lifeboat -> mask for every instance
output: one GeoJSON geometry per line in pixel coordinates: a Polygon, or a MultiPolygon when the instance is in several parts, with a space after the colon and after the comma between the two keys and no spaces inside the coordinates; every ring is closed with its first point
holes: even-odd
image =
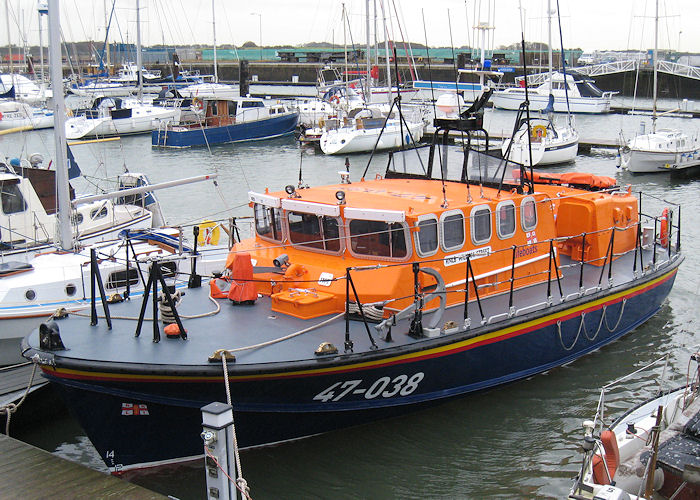
{"type": "Polygon", "coordinates": [[[448,133],[458,131],[470,135],[482,129],[478,112],[455,119],[435,119],[436,133],[432,145],[391,153],[384,175],[351,179],[344,173],[339,183],[302,189],[293,187],[248,193],[255,234],[232,246],[225,271],[216,275],[214,285],[189,289],[177,309],[188,338],[159,341],[159,321],[146,318],[147,303],[134,300],[111,305],[112,327],[73,316],[55,322],[65,351],[42,342],[38,329],[23,340],[23,353],[36,360],[77,416],[107,466],[118,471],[202,455],[200,407],[229,398],[235,407],[237,441],[240,447],[253,447],[313,435],[399,414],[531,376],[572,361],[629,333],[656,313],[670,291],[683,257],[680,251],[680,228],[670,206],[666,229],[667,246],[659,245],[658,221],[639,208],[639,198],[608,179],[581,174],[545,175],[483,152],[442,146],[448,133]],[[118,410],[123,403],[138,404],[150,414],[148,418],[123,417],[118,410]]]}

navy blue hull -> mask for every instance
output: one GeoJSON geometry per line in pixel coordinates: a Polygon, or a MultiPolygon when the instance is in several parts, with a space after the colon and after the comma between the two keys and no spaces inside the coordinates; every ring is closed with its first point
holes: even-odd
{"type": "Polygon", "coordinates": [[[298,122],[298,114],[294,113],[262,120],[217,127],[194,128],[182,131],[164,130],[152,130],[152,146],[181,147],[202,146],[235,142],[269,139],[294,133],[298,122]]]}
{"type": "MultiPolygon", "coordinates": [[[[326,360],[309,370],[292,367],[276,373],[236,374],[236,366],[229,366],[231,390],[239,444],[244,448],[302,437],[401,414],[455,397],[521,379],[566,363],[603,346],[628,333],[655,314],[671,290],[676,272],[674,268],[614,294],[602,293],[496,325],[476,328],[455,338],[439,338],[419,352],[397,349],[371,355],[367,353],[326,360]]],[[[100,369],[98,373],[63,374],[45,368],[45,375],[57,385],[102,457],[110,467],[118,468],[202,455],[200,407],[214,401],[226,401],[223,377],[212,373],[213,366],[204,366],[200,375],[186,373],[166,379],[154,368],[150,375],[143,372],[125,381],[118,373],[100,369]]]]}

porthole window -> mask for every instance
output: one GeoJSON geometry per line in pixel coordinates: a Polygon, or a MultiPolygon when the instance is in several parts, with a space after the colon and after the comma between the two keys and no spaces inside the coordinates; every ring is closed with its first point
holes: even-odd
{"type": "Polygon", "coordinates": [[[521,224],[523,231],[530,231],[536,228],[537,224],[537,217],[536,206],[534,198],[528,197],[523,200],[521,204],[521,224]]]}
{"type": "Polygon", "coordinates": [[[476,207],[472,210],[470,223],[472,240],[474,245],[479,245],[487,243],[490,241],[492,229],[491,226],[491,209],[487,206],[482,206],[480,207],[476,207]]]}
{"type": "Polygon", "coordinates": [[[442,223],[442,242],[443,250],[447,252],[459,249],[464,245],[465,235],[464,216],[460,210],[455,212],[446,212],[441,215],[442,223]]]}
{"type": "Polygon", "coordinates": [[[30,289],[27,289],[25,293],[25,297],[28,301],[32,301],[36,298],[36,294],[34,290],[30,289]]]}
{"type": "Polygon", "coordinates": [[[516,227],[515,206],[514,202],[509,200],[499,203],[496,210],[497,226],[497,231],[499,238],[504,239],[508,238],[514,235],[516,227]]]}
{"type": "Polygon", "coordinates": [[[74,284],[67,284],[65,288],[66,294],[68,296],[72,296],[76,294],[77,288],[74,284]]]}
{"type": "Polygon", "coordinates": [[[438,221],[436,217],[432,215],[428,216],[424,216],[424,218],[418,222],[418,226],[419,230],[416,234],[416,249],[419,255],[423,257],[429,256],[434,254],[437,252],[438,244],[438,221]]]}

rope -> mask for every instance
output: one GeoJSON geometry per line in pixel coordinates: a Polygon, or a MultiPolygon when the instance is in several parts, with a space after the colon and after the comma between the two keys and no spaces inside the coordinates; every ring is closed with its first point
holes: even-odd
{"type": "Polygon", "coordinates": [[[226,353],[231,353],[263,347],[287,340],[300,335],[321,327],[346,315],[344,311],[320,323],[279,338],[253,345],[232,349],[223,349],[216,351],[223,356],[226,353]]]}
{"type": "MultiPolygon", "coordinates": [[[[362,310],[366,318],[373,320],[381,321],[383,318],[383,309],[377,306],[381,304],[385,303],[365,304],[362,305],[362,310]]],[[[356,302],[349,302],[348,312],[351,314],[360,314],[360,309],[356,302]]]]}
{"type": "Polygon", "coordinates": [[[583,327],[584,336],[590,341],[594,341],[600,331],[603,321],[606,315],[607,305],[604,305],[600,320],[596,332],[592,337],[588,335],[588,333],[584,323],[585,323],[585,319],[586,313],[582,313],[581,318],[581,324],[579,328],[583,327]]]}
{"type": "Polygon", "coordinates": [[[206,455],[213,460],[217,467],[235,486],[247,500],[252,500],[252,497],[250,495],[248,486],[244,479],[240,478],[241,485],[237,484],[237,483],[228,473],[220,464],[214,455],[213,455],[208,447],[205,447],[206,455]]]}
{"type": "MultiPolygon", "coordinates": [[[[234,450],[234,455],[236,464],[236,468],[238,476],[236,483],[237,488],[244,492],[248,490],[247,483],[243,476],[237,439],[237,435],[233,418],[233,408],[230,390],[230,384],[227,365],[226,353],[222,351],[221,355],[227,401],[232,409],[232,420],[231,424],[234,450]]],[[[226,476],[231,479],[227,473],[226,476]]]]}
{"type": "Polygon", "coordinates": [[[611,333],[615,330],[616,330],[620,323],[625,307],[627,300],[625,297],[623,300],[618,319],[615,325],[612,329],[608,326],[607,319],[605,321],[605,325],[608,330],[608,332],[612,332],[611,333]]]}
{"type": "MultiPolygon", "coordinates": [[[[18,403],[9,403],[0,407],[0,415],[5,414],[6,418],[5,435],[10,436],[9,432],[11,419],[12,414],[16,412],[23,403],[28,395],[33,383],[37,368],[38,364],[34,363],[32,373],[27,387],[22,397],[18,403]]],[[[24,364],[16,365],[18,366],[23,366],[24,364]]]]}
{"type": "Polygon", "coordinates": [[[575,338],[573,342],[568,348],[564,345],[562,336],[561,325],[561,321],[559,320],[558,319],[557,324],[558,334],[560,342],[565,351],[571,351],[577,342],[578,339],[581,331],[581,327],[579,327],[579,329],[575,338]]]}

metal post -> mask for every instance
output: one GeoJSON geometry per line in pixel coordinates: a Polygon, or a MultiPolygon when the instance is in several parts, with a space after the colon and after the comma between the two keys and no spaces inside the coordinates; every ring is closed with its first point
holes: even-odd
{"type": "Polygon", "coordinates": [[[345,320],[345,338],[344,345],[346,353],[351,353],[353,350],[353,343],[350,337],[349,327],[350,323],[349,301],[350,279],[350,270],[349,266],[346,270],[346,297],[345,320]]]}
{"type": "Polygon", "coordinates": [[[233,415],[232,406],[221,402],[213,402],[201,408],[202,416],[202,426],[203,430],[201,434],[204,443],[207,499],[229,500],[242,498],[233,482],[229,480],[226,474],[232,477],[238,477],[234,453],[233,436],[233,415]]]}
{"type": "Polygon", "coordinates": [[[54,134],[56,147],[55,162],[58,214],[59,227],[58,232],[61,248],[67,250],[73,250],[73,235],[70,218],[71,214],[67,164],[67,151],[65,125],[66,114],[64,96],[61,91],[63,78],[60,31],[60,17],[59,0],[48,0],[49,57],[51,85],[55,92],[53,98],[54,104],[53,108],[55,121],[54,134]]]}

